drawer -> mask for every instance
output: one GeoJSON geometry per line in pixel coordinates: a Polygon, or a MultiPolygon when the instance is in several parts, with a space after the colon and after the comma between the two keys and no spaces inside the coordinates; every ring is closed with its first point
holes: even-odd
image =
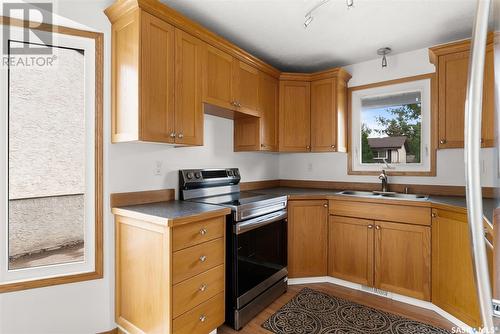
{"type": "Polygon", "coordinates": [[[175,318],[189,310],[213,297],[219,293],[224,292],[225,279],[224,276],[224,266],[221,265],[184,281],[178,284],[173,287],[173,317],[175,318]]]}
{"type": "Polygon", "coordinates": [[[198,333],[203,334],[208,333],[215,329],[224,323],[225,319],[224,300],[224,293],[220,293],[209,300],[173,320],[173,332],[176,334],[196,334],[198,333]]]}
{"type": "Polygon", "coordinates": [[[413,224],[431,226],[431,209],[427,207],[406,206],[399,204],[388,204],[350,201],[346,200],[330,200],[329,205],[330,214],[341,216],[360,218],[375,220],[398,222],[413,224]]]}
{"type": "Polygon", "coordinates": [[[224,238],[220,238],[208,242],[184,249],[173,253],[173,259],[172,263],[173,273],[173,283],[174,285],[180,282],[203,272],[211,268],[215,267],[224,263],[224,238]]]}
{"type": "Polygon", "coordinates": [[[217,217],[210,219],[201,221],[182,225],[173,228],[173,251],[175,251],[199,244],[205,242],[215,239],[220,238],[224,236],[225,221],[225,217],[217,217]]]}

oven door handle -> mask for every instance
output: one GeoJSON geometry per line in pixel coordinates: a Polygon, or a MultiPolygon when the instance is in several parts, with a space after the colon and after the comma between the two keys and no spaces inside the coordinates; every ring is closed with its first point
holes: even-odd
{"type": "Polygon", "coordinates": [[[283,210],[271,213],[264,216],[259,217],[238,223],[234,225],[233,232],[237,235],[245,233],[254,229],[262,227],[270,224],[287,218],[287,210],[283,210]]]}

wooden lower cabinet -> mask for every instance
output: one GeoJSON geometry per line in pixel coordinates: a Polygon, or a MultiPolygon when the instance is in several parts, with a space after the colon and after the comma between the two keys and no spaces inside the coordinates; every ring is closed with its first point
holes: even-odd
{"type": "Polygon", "coordinates": [[[330,216],[329,221],[329,237],[328,260],[328,275],[334,277],[353,282],[369,286],[373,286],[373,257],[374,243],[373,236],[374,226],[373,221],[362,219],[337,216],[330,216]]]}
{"type": "Polygon", "coordinates": [[[116,265],[115,269],[116,323],[130,333],[187,334],[206,334],[223,324],[225,319],[225,216],[207,218],[200,217],[192,222],[178,225],[170,226],[117,215],[115,219],[115,247],[116,265]]]}
{"type": "Polygon", "coordinates": [[[430,227],[399,223],[375,221],[375,240],[374,244],[375,248],[374,285],[376,288],[428,301],[430,301],[431,293],[431,231],[430,227]]]}
{"type": "MultiPolygon", "coordinates": [[[[466,214],[440,209],[433,209],[432,241],[432,302],[444,310],[471,326],[477,327],[481,325],[478,301],[474,280],[472,257],[470,251],[470,241],[466,214]]],[[[492,251],[488,248],[488,254],[491,268],[492,265],[492,251]]]]}
{"type": "Polygon", "coordinates": [[[328,272],[330,276],[392,292],[420,299],[429,301],[431,294],[431,234],[430,227],[410,224],[379,221],[331,215],[329,222],[329,244],[328,255],[329,267],[328,272]]]}
{"type": "Polygon", "coordinates": [[[327,240],[328,200],[295,200],[288,202],[288,269],[290,278],[310,277],[327,275],[327,240]]]}

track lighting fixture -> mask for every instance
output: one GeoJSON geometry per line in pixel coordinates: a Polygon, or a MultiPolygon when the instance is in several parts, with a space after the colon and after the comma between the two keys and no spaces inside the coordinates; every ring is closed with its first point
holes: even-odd
{"type": "MultiPolygon", "coordinates": [[[[327,3],[331,1],[332,0],[322,0],[318,3],[307,12],[305,16],[304,24],[304,28],[308,28],[308,27],[313,20],[314,19],[313,14],[315,11],[327,3]]],[[[348,9],[352,8],[354,5],[354,0],[346,0],[346,4],[348,9]]]]}
{"type": "Polygon", "coordinates": [[[387,60],[386,55],[387,55],[392,52],[391,48],[387,47],[385,47],[377,50],[377,54],[383,56],[382,59],[382,68],[388,67],[387,66],[387,60]]]}

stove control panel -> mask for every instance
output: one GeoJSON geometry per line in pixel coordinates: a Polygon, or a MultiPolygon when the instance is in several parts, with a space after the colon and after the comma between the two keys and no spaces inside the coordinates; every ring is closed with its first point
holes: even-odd
{"type": "Polygon", "coordinates": [[[223,169],[187,169],[179,171],[179,181],[180,189],[193,188],[199,188],[220,185],[225,185],[238,184],[241,178],[238,168],[227,168],[223,169]]]}

